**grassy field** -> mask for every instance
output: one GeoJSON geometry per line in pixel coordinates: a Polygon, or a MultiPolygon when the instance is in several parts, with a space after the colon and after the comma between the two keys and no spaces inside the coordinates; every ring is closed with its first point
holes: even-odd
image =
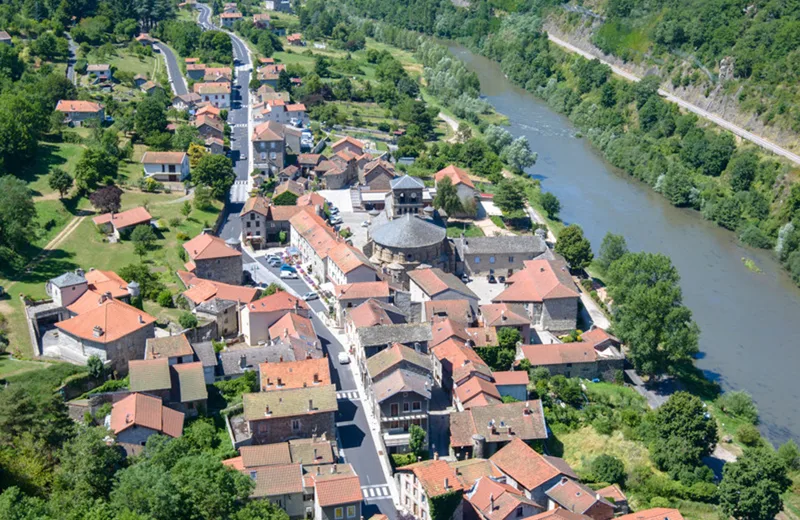
{"type": "Polygon", "coordinates": [[[483,230],[471,223],[464,222],[460,223],[456,222],[449,222],[447,229],[447,236],[450,238],[456,238],[460,237],[462,233],[467,237],[480,237],[484,236],[483,230]]]}
{"type": "Polygon", "coordinates": [[[49,364],[38,362],[12,359],[7,355],[0,355],[0,379],[10,375],[15,375],[30,371],[46,368],[49,364]]]}
{"type": "Polygon", "coordinates": [[[156,78],[155,74],[158,68],[163,68],[163,61],[159,55],[149,56],[138,56],[130,53],[126,47],[119,47],[115,49],[113,54],[102,56],[95,50],[91,52],[87,55],[87,60],[89,64],[107,64],[111,65],[120,71],[125,71],[134,74],[141,74],[151,78],[156,78]]]}

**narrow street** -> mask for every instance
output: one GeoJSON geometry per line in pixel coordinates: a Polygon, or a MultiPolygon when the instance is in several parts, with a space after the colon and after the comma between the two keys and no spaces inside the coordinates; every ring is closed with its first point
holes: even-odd
{"type": "Polygon", "coordinates": [[[172,50],[166,45],[160,42],[153,43],[153,46],[164,58],[167,67],[169,80],[174,94],[177,95],[182,95],[188,93],[187,85],[182,73],[178,60],[172,50]]]}

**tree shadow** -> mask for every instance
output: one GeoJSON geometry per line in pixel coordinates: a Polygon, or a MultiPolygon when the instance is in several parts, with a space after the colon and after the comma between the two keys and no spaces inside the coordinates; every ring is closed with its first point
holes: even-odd
{"type": "MultiPolygon", "coordinates": [[[[57,155],[58,147],[53,144],[44,142],[39,144],[36,154],[35,159],[28,164],[27,167],[24,167],[15,175],[19,178],[29,184],[36,181],[42,176],[46,176],[53,168],[62,166],[66,163],[66,159],[57,155]]],[[[42,196],[41,192],[32,189],[32,196],[42,196]]]]}
{"type": "MultiPolygon", "coordinates": [[[[27,283],[43,283],[68,271],[73,271],[79,267],[72,259],[75,255],[60,249],[50,251],[48,256],[32,266],[21,269],[17,269],[8,262],[0,262],[0,275],[12,281],[27,283]]],[[[41,248],[30,248],[31,254],[30,258],[36,258],[45,251],[41,248]]]]}

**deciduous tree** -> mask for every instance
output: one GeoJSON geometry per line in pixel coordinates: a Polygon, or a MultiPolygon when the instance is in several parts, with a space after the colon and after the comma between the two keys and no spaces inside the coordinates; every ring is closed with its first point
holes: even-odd
{"type": "Polygon", "coordinates": [[[608,232],[604,237],[595,261],[597,265],[602,271],[606,271],[612,263],[628,253],[627,243],[624,236],[615,234],[608,232]]]}
{"type": "Polygon", "coordinates": [[[213,155],[209,154],[202,157],[198,162],[197,166],[192,172],[192,179],[198,184],[209,187],[213,196],[220,199],[224,197],[232,185],[234,180],[234,174],[232,165],[230,159],[222,155],[213,155]]]}
{"type": "Polygon", "coordinates": [[[723,469],[723,477],[719,487],[719,496],[720,508],[725,515],[740,520],[770,520],[776,517],[783,507],[781,495],[787,490],[791,483],[786,474],[786,466],[773,450],[768,448],[754,448],[746,450],[735,462],[726,463],[723,469]]]}
{"type": "Polygon", "coordinates": [[[73,178],[64,170],[60,168],[54,168],[49,177],[48,182],[50,188],[59,192],[60,198],[63,198],[71,189],[74,183],[73,178]]]}
{"type": "Polygon", "coordinates": [[[444,210],[448,215],[455,215],[463,211],[463,205],[456,188],[452,183],[449,177],[443,177],[437,184],[436,196],[434,200],[434,207],[444,210]]]}
{"type": "Polygon", "coordinates": [[[89,199],[92,204],[99,212],[103,213],[118,212],[121,206],[121,200],[122,190],[115,185],[111,185],[100,188],[89,196],[89,199]]]}
{"type": "Polygon", "coordinates": [[[555,249],[557,253],[563,256],[571,268],[577,270],[585,269],[591,262],[593,258],[590,242],[585,238],[582,228],[576,224],[571,224],[563,229],[559,234],[555,249]]]}

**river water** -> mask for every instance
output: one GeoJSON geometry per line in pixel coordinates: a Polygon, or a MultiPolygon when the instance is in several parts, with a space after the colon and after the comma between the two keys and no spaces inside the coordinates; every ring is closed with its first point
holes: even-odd
{"type": "Polygon", "coordinates": [[[577,130],[568,119],[550,109],[544,102],[507,81],[498,65],[459,46],[450,45],[451,50],[479,75],[483,94],[499,113],[508,116],[512,135],[528,137],[532,150],[538,152],[538,162],[527,172],[542,181],[543,190],[556,194],[562,205],[560,216],[565,222],[580,224],[596,251],[607,231],[623,235],[632,251],[660,252],[669,256],[680,273],[685,304],[690,308],[701,330],[700,345],[702,353],[696,364],[711,378],[718,381],[725,390],[745,390],[752,395],[760,411],[762,432],[774,443],[781,443],[791,437],[800,442],[800,391],[795,383],[800,369],[800,338],[793,320],[800,317],[800,292],[770,253],[741,246],[734,235],[703,219],[698,212],[673,207],[647,186],[607,163],[586,140],[575,137],[577,130]],[[745,268],[742,257],[753,259],[763,272],[755,273],[745,268]]]}

